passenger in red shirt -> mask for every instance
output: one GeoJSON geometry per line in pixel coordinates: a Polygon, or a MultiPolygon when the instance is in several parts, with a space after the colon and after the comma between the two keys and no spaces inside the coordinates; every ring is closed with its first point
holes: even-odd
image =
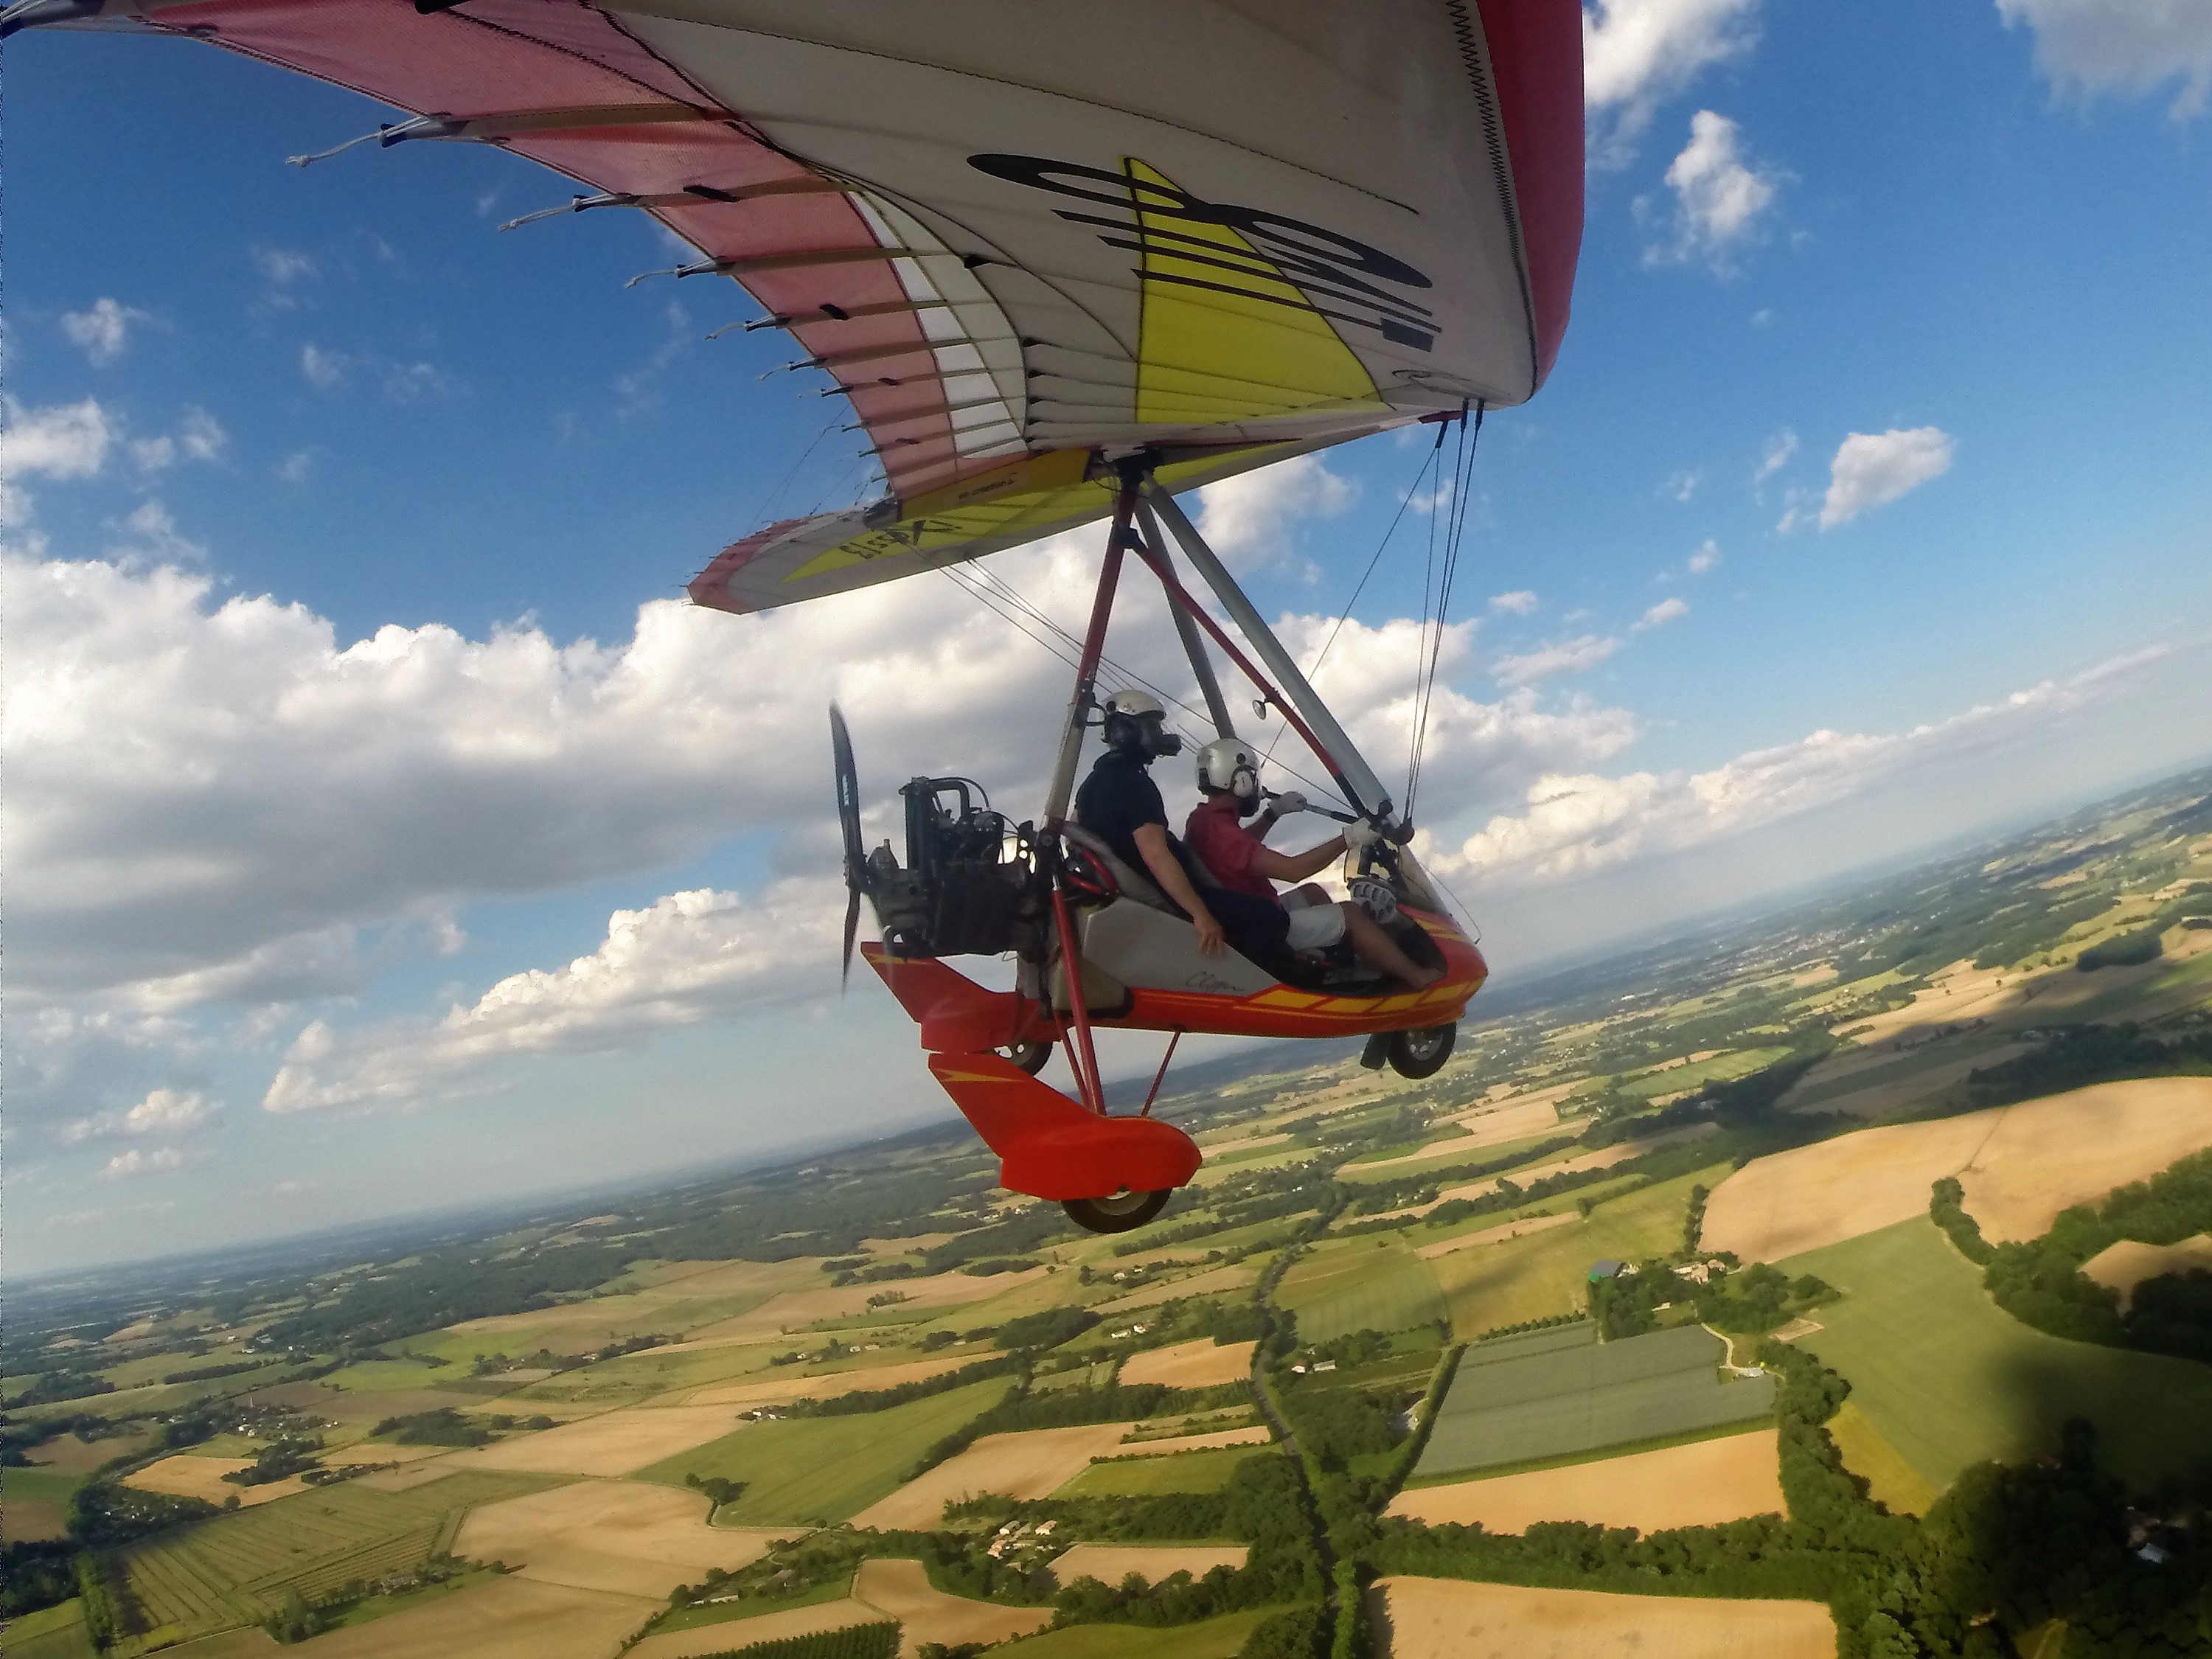
{"type": "Polygon", "coordinates": [[[1243,816],[1259,803],[1258,758],[1249,747],[1231,738],[1206,744],[1198,756],[1197,781],[1203,799],[1186,821],[1185,845],[1225,889],[1283,904],[1289,915],[1288,945],[1296,951],[1322,951],[1347,938],[1356,956],[1415,989],[1427,987],[1443,976],[1443,969],[1416,963],[1362,907],[1352,902],[1333,900],[1318,885],[1306,884],[1278,896],[1274,882],[1302,883],[1345,854],[1348,846],[1370,846],[1378,833],[1364,821],[1347,826],[1345,832],[1300,854],[1284,854],[1265,846],[1265,836],[1281,817],[1304,808],[1304,796],[1286,793],[1246,823],[1243,816]]]}

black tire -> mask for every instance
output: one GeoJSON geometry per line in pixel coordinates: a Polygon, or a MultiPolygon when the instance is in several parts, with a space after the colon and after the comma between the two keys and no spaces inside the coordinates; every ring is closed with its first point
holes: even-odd
{"type": "Polygon", "coordinates": [[[1109,1234],[1130,1231],[1148,1223],[1160,1212],[1172,1194],[1170,1190],[1124,1192],[1108,1198],[1062,1200],[1062,1208],[1077,1225],[1094,1233],[1109,1234]]]}
{"type": "Polygon", "coordinates": [[[1016,1043],[996,1049],[997,1054],[1031,1076],[1037,1076],[1048,1062],[1055,1046],[1049,1039],[1016,1043]]]}
{"type": "Polygon", "coordinates": [[[1456,1023],[1391,1033],[1387,1055],[1391,1067],[1401,1076],[1410,1079],[1425,1079],[1440,1071],[1450,1056],[1455,1042],[1456,1023]]]}

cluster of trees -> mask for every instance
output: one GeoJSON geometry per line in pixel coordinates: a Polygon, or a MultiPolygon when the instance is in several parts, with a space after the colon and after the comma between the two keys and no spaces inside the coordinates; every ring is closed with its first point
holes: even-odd
{"type": "MultiPolygon", "coordinates": [[[[1388,1182],[1364,1185],[1351,1197],[1348,1207],[1353,1214],[1378,1215],[1433,1200],[1441,1183],[1433,1170],[1408,1182],[1388,1182]]],[[[1474,1164],[1451,1165],[1449,1175],[1453,1182],[1483,1179],[1538,1158],[1552,1156],[1578,1145],[1578,1134],[1570,1133],[1549,1138],[1529,1148],[1474,1164]]],[[[1402,1227],[1402,1218],[1354,1223],[1337,1230],[1340,1237],[1402,1227]]]]}
{"type": "MultiPolygon", "coordinates": [[[[895,1659],[900,1646],[900,1626],[895,1622],[884,1622],[797,1637],[771,1639],[708,1656],[708,1659],[895,1659]]],[[[927,1659],[951,1659],[952,1652],[939,1644],[925,1644],[918,1651],[927,1659]],[[930,1654],[932,1647],[939,1649],[937,1656],[930,1654]]],[[[968,1659],[963,1651],[959,1659],[968,1659]]]]}
{"type": "Polygon", "coordinates": [[[371,1431],[373,1437],[392,1438],[399,1443],[477,1448],[489,1443],[495,1437],[489,1429],[450,1407],[415,1413],[389,1417],[378,1422],[371,1431]]]}
{"type": "Polygon", "coordinates": [[[2139,965],[2154,960],[2163,953],[2163,926],[2154,926],[2114,936],[2083,951],[2075,959],[2075,967],[2078,972],[2094,972],[2107,967],[2139,965]]]}
{"type": "Polygon", "coordinates": [[[574,1244],[508,1259],[494,1259],[462,1249],[428,1252],[419,1261],[379,1275],[349,1278],[333,1297],[280,1317],[263,1330],[257,1340],[264,1346],[325,1352],[348,1352],[467,1320],[510,1314],[550,1304],[556,1297],[587,1289],[620,1273],[629,1250],[611,1244],[574,1244]]]}
{"type": "Polygon", "coordinates": [[[323,1443],[319,1437],[279,1438],[263,1447],[247,1468],[229,1472],[222,1477],[225,1481],[246,1487],[270,1484],[317,1468],[323,1443]]]}
{"type": "Polygon", "coordinates": [[[8,1401],[10,1409],[52,1403],[117,1391],[115,1383],[94,1373],[64,1366],[56,1366],[38,1375],[28,1387],[8,1401]]]}
{"type": "Polygon", "coordinates": [[[219,1512],[216,1506],[202,1499],[145,1492],[96,1476],[77,1487],[71,1497],[66,1525],[68,1534],[82,1550],[99,1551],[113,1549],[187,1522],[211,1517],[219,1512]]]}
{"type": "Polygon", "coordinates": [[[273,1362],[270,1358],[264,1357],[177,1370],[164,1374],[160,1380],[166,1385],[219,1379],[262,1369],[273,1362]]]}
{"type": "Polygon", "coordinates": [[[869,1413],[952,1390],[994,1376],[1022,1370],[1026,1362],[1019,1354],[994,1356],[943,1374],[881,1389],[857,1391],[818,1400],[806,1398],[794,1402],[786,1409],[793,1416],[836,1416],[869,1413]]]}
{"type": "Polygon", "coordinates": [[[1968,1073],[1965,1093],[1972,1108],[1997,1105],[2063,1091],[2107,1080],[2212,1073],[2212,1033],[2200,1032],[2165,1041],[2146,1035],[2132,1022],[2107,1025],[2088,1025],[2060,1029],[2034,1049],[2009,1060],[1968,1073]]]}
{"type": "Polygon", "coordinates": [[[2099,1206],[2081,1206],[2062,1212],[2048,1233],[2034,1240],[1991,1246],[1963,1206],[1963,1188],[1954,1178],[1939,1179],[1931,1188],[1930,1215],[1968,1259],[1984,1267],[1984,1283],[2001,1308],[2027,1324],[2069,1340],[2128,1346],[2212,1363],[2212,1274],[2198,1270],[2160,1275],[2137,1285],[2124,1313],[2118,1292],[2081,1273],[2082,1264],[2122,1238],[2169,1244],[2212,1229],[2212,1152],[2188,1157],[2150,1181],[2120,1188],[2099,1206]]]}

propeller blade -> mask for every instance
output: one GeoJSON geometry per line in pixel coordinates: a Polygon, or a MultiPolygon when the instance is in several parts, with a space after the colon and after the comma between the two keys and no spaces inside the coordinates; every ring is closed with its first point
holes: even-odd
{"type": "Polygon", "coordinates": [[[857,886],[849,891],[844,922],[841,979],[841,989],[848,984],[850,966],[855,944],[862,893],[857,886]]]}

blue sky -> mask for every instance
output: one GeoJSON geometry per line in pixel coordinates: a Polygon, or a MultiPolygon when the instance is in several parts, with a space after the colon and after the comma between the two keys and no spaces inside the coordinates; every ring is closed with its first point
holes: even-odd
{"type": "MultiPolygon", "coordinates": [[[[1030,811],[1064,670],[941,582],[739,623],[669,604],[708,555],[768,517],[856,500],[869,482],[842,410],[774,333],[701,337],[754,308],[718,280],[622,284],[678,252],[641,217],[599,212],[499,234],[500,220],[566,198],[568,183],[486,148],[423,143],[283,167],[386,118],[356,97],[183,42],[36,32],[10,40],[8,530],[11,1266],[27,1273],[636,1173],[945,1113],[898,1012],[872,983],[838,1000],[820,705],[843,699],[877,787],[921,768],[974,769],[1030,811]]],[[[2114,0],[1786,8],[1750,0],[1616,0],[1590,15],[1589,224],[1569,338],[1547,391],[1486,428],[1423,822],[1501,972],[2180,767],[2212,750],[2212,408],[2203,272],[2212,267],[2212,22],[2114,0]]],[[[1326,629],[1422,464],[1425,440],[1386,436],[1224,487],[1204,520],[1294,644],[1326,629]]],[[[1415,513],[1365,593],[1324,684],[1387,776],[1401,770],[1423,529],[1415,513]]],[[[1079,537],[993,568],[1073,626],[1090,543],[1079,537]]],[[[1158,612],[1134,605],[1116,652],[1169,672],[1158,612]]]]}

